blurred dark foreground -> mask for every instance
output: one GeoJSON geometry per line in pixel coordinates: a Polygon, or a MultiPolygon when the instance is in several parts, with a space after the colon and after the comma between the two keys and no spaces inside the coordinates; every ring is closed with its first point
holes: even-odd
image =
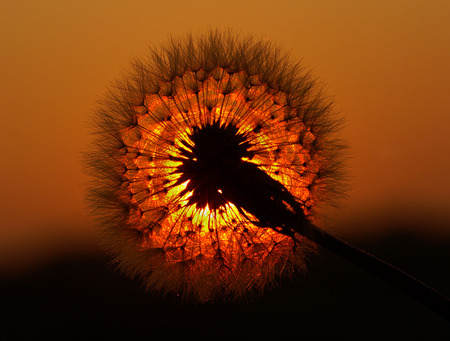
{"type": "MultiPolygon", "coordinates": [[[[183,303],[177,295],[162,297],[142,291],[139,282],[130,280],[111,270],[107,265],[108,259],[100,255],[83,258],[62,259],[31,273],[1,279],[1,306],[2,311],[0,339],[5,340],[36,339],[49,340],[109,340],[114,339],[133,340],[318,340],[450,340],[450,324],[398,290],[325,250],[321,250],[320,254],[311,256],[308,272],[291,279],[284,279],[277,287],[267,291],[263,296],[251,298],[245,302],[225,302],[205,304],[183,303]]],[[[399,234],[367,243],[357,243],[358,246],[408,272],[446,295],[450,296],[450,241],[424,240],[418,238],[399,234]]]]}

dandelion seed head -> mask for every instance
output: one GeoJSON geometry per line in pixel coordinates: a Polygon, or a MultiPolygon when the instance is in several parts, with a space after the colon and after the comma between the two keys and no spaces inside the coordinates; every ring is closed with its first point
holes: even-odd
{"type": "Polygon", "coordinates": [[[249,292],[261,291],[282,274],[290,274],[305,267],[305,254],[314,249],[314,244],[298,231],[289,235],[270,209],[271,203],[279,202],[288,211],[309,221],[314,220],[319,203],[335,200],[341,190],[340,171],[342,145],[336,136],[340,122],[332,113],[330,100],[324,97],[310,73],[291,61],[288,55],[268,43],[249,38],[242,38],[231,32],[211,31],[205,35],[170,41],[160,48],[154,48],[146,59],[133,61],[130,70],[111,88],[98,107],[95,120],[97,137],[87,160],[95,178],[91,187],[89,197],[105,228],[105,245],[119,261],[118,265],[128,276],[141,278],[148,289],[166,292],[174,292],[203,301],[221,297],[240,297],[249,292]],[[265,188],[279,188],[287,196],[280,198],[267,197],[265,188]],[[262,203],[268,202],[268,211],[262,203]]]}

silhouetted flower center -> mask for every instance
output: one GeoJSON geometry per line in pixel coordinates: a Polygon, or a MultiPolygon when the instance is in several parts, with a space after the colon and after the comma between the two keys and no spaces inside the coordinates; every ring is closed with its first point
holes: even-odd
{"type": "Polygon", "coordinates": [[[187,141],[182,141],[183,147],[179,148],[180,154],[186,158],[179,167],[177,167],[176,173],[181,173],[178,183],[182,183],[189,180],[189,182],[182,194],[184,194],[192,191],[192,195],[189,199],[189,205],[195,205],[199,210],[208,206],[211,210],[215,210],[225,205],[228,202],[222,193],[229,191],[230,183],[237,177],[244,158],[251,158],[254,152],[248,151],[250,144],[246,139],[246,135],[239,132],[238,128],[232,124],[222,125],[218,122],[213,122],[199,127],[197,126],[193,127],[193,132],[189,135],[187,141]]]}

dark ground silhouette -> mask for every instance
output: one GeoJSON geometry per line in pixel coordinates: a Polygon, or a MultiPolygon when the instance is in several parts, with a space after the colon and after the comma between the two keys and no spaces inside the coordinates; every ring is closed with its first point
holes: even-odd
{"type": "MultiPolygon", "coordinates": [[[[163,298],[146,293],[140,287],[139,282],[130,280],[111,270],[106,266],[107,258],[97,257],[61,260],[33,273],[13,278],[4,278],[1,282],[2,327],[0,331],[1,339],[5,340],[26,338],[31,339],[62,340],[71,339],[88,340],[92,339],[163,340],[297,340],[450,340],[450,326],[446,321],[401,292],[323,249],[319,255],[312,256],[307,275],[299,275],[295,280],[283,280],[281,284],[260,297],[237,303],[192,304],[180,301],[177,296],[163,298]]],[[[358,246],[401,268],[432,286],[446,295],[450,295],[450,242],[424,241],[416,237],[398,235],[358,246]]]]}

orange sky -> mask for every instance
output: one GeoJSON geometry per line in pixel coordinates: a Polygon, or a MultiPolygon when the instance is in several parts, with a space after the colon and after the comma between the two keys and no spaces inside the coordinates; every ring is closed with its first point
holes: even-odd
{"type": "Polygon", "coordinates": [[[335,97],[336,107],[346,118],[347,126],[343,132],[350,145],[352,158],[349,163],[352,190],[342,209],[329,214],[337,223],[332,229],[341,235],[372,233],[378,226],[370,223],[389,211],[398,216],[417,214],[434,222],[424,227],[445,238],[450,238],[450,95],[450,2],[446,1],[316,1],[122,1],[20,1],[4,0],[0,5],[0,92],[1,114],[0,135],[1,151],[0,238],[0,266],[12,258],[27,259],[48,250],[84,247],[92,244],[96,237],[91,218],[83,204],[83,184],[87,181],[79,161],[89,139],[87,122],[98,98],[126,64],[130,57],[144,55],[148,44],[164,41],[170,35],[201,32],[210,27],[229,27],[277,42],[314,71],[326,85],[327,92],[335,97]],[[356,220],[362,224],[357,232],[349,230],[356,220]]]}

